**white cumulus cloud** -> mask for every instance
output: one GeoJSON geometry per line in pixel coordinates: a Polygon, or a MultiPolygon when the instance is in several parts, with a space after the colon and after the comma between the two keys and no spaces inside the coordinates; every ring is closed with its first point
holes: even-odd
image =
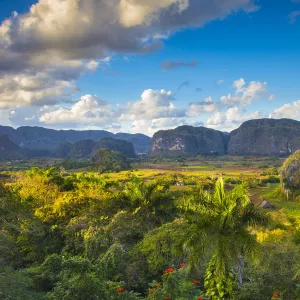
{"type": "Polygon", "coordinates": [[[266,82],[252,81],[247,85],[244,79],[242,77],[241,79],[234,81],[233,85],[236,89],[236,91],[235,95],[230,94],[230,93],[226,96],[222,96],[220,100],[224,105],[231,106],[235,106],[239,105],[243,106],[251,104],[254,100],[259,98],[263,93],[267,91],[267,87],[266,89],[267,84],[266,82]]]}
{"type": "Polygon", "coordinates": [[[212,116],[209,117],[206,123],[207,126],[212,128],[224,131],[230,131],[237,128],[239,126],[244,122],[251,119],[256,119],[261,117],[261,113],[257,111],[253,113],[248,113],[243,109],[239,108],[235,106],[228,109],[224,112],[219,111],[215,112],[212,116]]]}
{"type": "Polygon", "coordinates": [[[0,107],[19,105],[34,105],[55,104],[62,101],[69,101],[69,89],[74,90],[74,81],[78,80],[82,75],[95,71],[99,65],[109,63],[112,53],[145,53],[154,51],[161,47],[164,39],[168,38],[172,33],[190,26],[199,27],[211,21],[224,18],[234,12],[241,10],[247,13],[255,11],[259,9],[254,0],[109,0],[40,0],[35,4],[31,6],[29,12],[20,15],[15,13],[0,24],[0,79],[2,83],[0,90],[0,107]]]}
{"type": "Polygon", "coordinates": [[[298,100],[291,103],[286,104],[274,110],[269,116],[271,118],[288,118],[300,120],[300,100],[298,100]]]}
{"type": "Polygon", "coordinates": [[[206,98],[202,101],[198,102],[190,103],[188,109],[188,115],[192,117],[196,117],[200,116],[204,113],[211,113],[217,111],[217,106],[215,102],[214,104],[212,97],[207,97],[209,98],[206,98]]]}
{"type": "Polygon", "coordinates": [[[133,102],[129,102],[123,109],[123,113],[120,119],[135,120],[148,120],[164,118],[178,118],[186,116],[186,110],[183,108],[176,108],[172,102],[174,100],[173,95],[171,91],[161,90],[157,90],[149,89],[144,91],[142,95],[140,100],[133,102]]]}
{"type": "Polygon", "coordinates": [[[109,104],[105,101],[95,96],[89,95],[85,95],[78,101],[69,108],[57,107],[49,111],[42,114],[39,119],[41,123],[48,124],[64,124],[64,126],[95,126],[93,125],[102,126],[108,126],[114,124],[115,119],[118,117],[118,113],[111,108],[109,104]]]}

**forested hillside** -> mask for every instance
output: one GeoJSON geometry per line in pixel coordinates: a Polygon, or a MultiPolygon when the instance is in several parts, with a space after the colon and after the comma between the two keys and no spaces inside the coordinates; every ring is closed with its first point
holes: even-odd
{"type": "Polygon", "coordinates": [[[91,139],[89,140],[97,141],[109,137],[124,140],[133,144],[136,153],[148,153],[150,145],[150,137],[143,134],[136,134],[122,133],[114,134],[110,132],[102,130],[62,130],[56,130],[39,127],[35,127],[23,126],[16,129],[6,126],[0,126],[0,135],[4,134],[8,136],[12,142],[23,148],[27,148],[37,150],[53,150],[63,143],[68,143],[73,144],[81,141],[91,139]]]}
{"type": "Polygon", "coordinates": [[[292,119],[254,119],[245,122],[238,128],[228,133],[203,127],[181,126],[173,130],[163,130],[155,133],[151,141],[150,156],[155,157],[161,157],[188,156],[224,154],[235,155],[257,155],[261,156],[268,155],[287,156],[300,149],[300,122],[292,119]]]}
{"type": "MultiPolygon", "coordinates": [[[[275,189],[268,188],[269,182],[276,182],[277,175],[260,179],[246,177],[237,181],[230,178],[202,177],[198,179],[177,174],[160,175],[157,179],[143,177],[132,171],[118,175],[114,173],[106,174],[78,172],[68,173],[63,169],[52,168],[43,170],[34,168],[25,172],[14,172],[11,181],[0,184],[0,299],[30,300],[49,299],[75,300],[146,299],[156,300],[243,299],[274,299],[299,300],[300,290],[299,266],[300,256],[300,218],[298,184],[299,175],[293,168],[298,158],[298,153],[284,164],[281,174],[286,174],[285,181],[275,189]],[[285,210],[276,209],[266,210],[252,204],[259,190],[267,191],[266,198],[278,207],[284,205],[285,210]],[[286,189],[291,190],[292,197],[286,198],[286,189]],[[289,181],[291,173],[296,182],[289,181]]],[[[95,163],[101,163],[101,153],[93,159],[95,163]]]]}

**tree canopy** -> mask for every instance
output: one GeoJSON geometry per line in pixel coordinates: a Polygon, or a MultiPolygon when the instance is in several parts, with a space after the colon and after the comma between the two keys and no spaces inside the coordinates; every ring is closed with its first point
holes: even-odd
{"type": "Polygon", "coordinates": [[[289,191],[293,194],[297,192],[300,188],[300,150],[298,150],[292,155],[288,158],[285,161],[281,169],[281,176],[282,184],[285,190],[289,191]]]}
{"type": "Polygon", "coordinates": [[[209,184],[193,185],[181,192],[174,191],[177,176],[165,176],[163,180],[157,180],[154,176],[143,179],[130,173],[124,174],[100,174],[96,172],[82,172],[67,174],[63,169],[53,168],[43,170],[34,168],[26,172],[18,172],[13,182],[0,184],[0,299],[65,300],[142,300],[218,300],[272,299],[289,300],[299,300],[300,227],[295,219],[291,229],[285,224],[272,222],[261,209],[253,206],[249,198],[249,192],[245,184],[227,185],[222,179],[212,180],[209,184]],[[126,179],[118,180],[119,175],[124,175],[126,179]]]}
{"type": "Polygon", "coordinates": [[[267,217],[257,208],[252,205],[247,191],[243,185],[238,186],[230,191],[225,191],[224,180],[220,179],[216,183],[213,194],[198,188],[190,195],[184,204],[185,218],[190,226],[186,232],[185,246],[189,251],[190,261],[196,269],[200,264],[199,259],[210,249],[205,274],[205,286],[207,290],[207,294],[213,299],[234,299],[237,284],[242,285],[242,275],[244,264],[245,256],[254,254],[257,245],[256,238],[249,230],[249,226],[262,226],[267,225],[268,221],[267,217]]]}
{"type": "Polygon", "coordinates": [[[94,163],[95,168],[104,173],[107,172],[118,172],[123,170],[127,170],[131,168],[130,164],[127,158],[121,153],[117,151],[111,151],[105,148],[100,148],[100,149],[96,151],[92,158],[92,162],[94,163]]]}

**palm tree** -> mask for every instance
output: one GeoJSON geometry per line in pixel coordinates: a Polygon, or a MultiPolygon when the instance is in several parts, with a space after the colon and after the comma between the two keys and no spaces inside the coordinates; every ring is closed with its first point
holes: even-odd
{"type": "Polygon", "coordinates": [[[146,183],[144,180],[134,177],[126,184],[124,191],[125,195],[130,202],[131,212],[138,214],[143,214],[147,218],[151,216],[155,218],[156,223],[161,224],[171,220],[174,216],[176,209],[174,199],[170,193],[168,185],[160,181],[156,181],[151,183],[146,183]]]}
{"type": "Polygon", "coordinates": [[[236,187],[230,191],[226,191],[223,180],[219,179],[216,183],[214,193],[209,193],[201,188],[194,191],[184,203],[184,215],[189,225],[189,229],[186,236],[185,246],[189,253],[191,265],[195,266],[199,266],[201,256],[208,252],[209,255],[205,273],[205,286],[208,296],[212,299],[235,299],[234,293],[237,286],[242,284],[242,274],[244,263],[244,257],[250,254],[254,254],[257,247],[256,236],[248,228],[267,224],[268,218],[259,209],[253,206],[249,198],[247,189],[242,185],[236,187]]]}

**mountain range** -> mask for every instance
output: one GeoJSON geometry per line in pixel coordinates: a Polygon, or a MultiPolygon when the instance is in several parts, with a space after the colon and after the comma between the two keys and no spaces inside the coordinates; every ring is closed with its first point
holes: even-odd
{"type": "Polygon", "coordinates": [[[111,150],[122,152],[126,157],[133,158],[138,154],[147,154],[151,157],[167,157],[221,154],[240,155],[288,155],[300,149],[300,121],[288,119],[257,119],[244,122],[239,128],[229,133],[203,127],[181,126],[175,129],[158,131],[152,138],[142,134],[119,133],[115,134],[107,131],[99,130],[78,131],[72,130],[56,130],[39,127],[21,127],[17,129],[5,126],[0,126],[0,159],[18,159],[48,156],[66,158],[84,158],[91,157],[99,148],[107,148],[111,150]]]}
{"type": "Polygon", "coordinates": [[[0,134],[8,135],[11,141],[23,148],[27,148],[37,150],[53,150],[61,144],[64,143],[68,143],[73,144],[80,141],[89,139],[94,141],[98,141],[104,138],[109,137],[127,141],[133,144],[134,149],[136,153],[148,153],[150,146],[150,137],[143,134],[139,134],[119,133],[115,134],[104,130],[88,130],[84,131],[66,130],[56,130],[39,127],[34,127],[24,126],[16,129],[6,126],[0,126],[0,134]]]}
{"type": "Polygon", "coordinates": [[[228,133],[202,127],[182,126],[172,130],[160,131],[155,134],[152,139],[149,155],[153,157],[168,157],[186,155],[194,156],[199,155],[221,154],[240,155],[288,155],[300,149],[300,122],[295,120],[287,119],[257,119],[244,122],[239,128],[228,133]]]}

